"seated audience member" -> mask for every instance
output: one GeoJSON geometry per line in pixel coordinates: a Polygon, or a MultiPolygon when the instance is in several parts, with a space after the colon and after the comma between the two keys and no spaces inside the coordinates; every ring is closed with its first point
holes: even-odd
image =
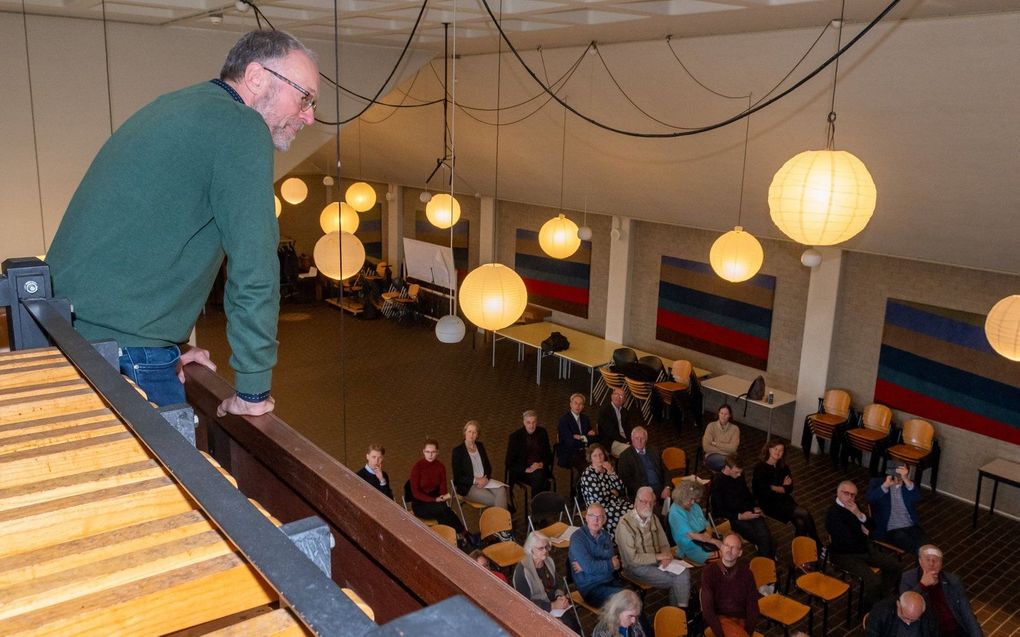
{"type": "Polygon", "coordinates": [[[878,602],[872,607],[866,622],[866,637],[940,637],[935,619],[930,612],[926,612],[926,604],[922,595],[912,591],[908,591],[901,594],[898,598],[890,597],[878,602]]]}
{"type": "Polygon", "coordinates": [[[580,393],[575,393],[570,396],[569,409],[558,421],[558,435],[557,464],[562,467],[583,470],[584,466],[584,452],[587,445],[595,440],[595,432],[587,415],[583,413],[586,398],[580,393]]]}
{"type": "Polygon", "coordinates": [[[602,608],[599,614],[599,620],[592,633],[592,637],[645,637],[646,633],[643,628],[640,620],[641,616],[642,604],[640,597],[633,591],[625,589],[613,595],[602,608]]]}
{"type": "Polygon", "coordinates": [[[478,439],[479,431],[479,424],[477,420],[469,420],[463,430],[464,442],[452,450],[452,465],[454,485],[458,494],[470,501],[489,506],[507,508],[507,487],[502,485],[495,488],[486,487],[492,475],[492,468],[484,446],[478,439]]]}
{"type": "Polygon", "coordinates": [[[983,631],[972,610],[960,577],[942,570],[943,556],[942,551],[934,545],[928,544],[921,547],[918,554],[918,568],[905,572],[900,580],[900,592],[913,591],[921,594],[925,599],[927,607],[936,620],[941,637],[983,637],[983,631]]]}
{"type": "Polygon", "coordinates": [[[670,508],[668,516],[669,527],[676,545],[676,556],[694,564],[703,564],[708,560],[716,557],[721,541],[713,536],[704,513],[700,505],[700,501],[704,494],[704,487],[695,480],[682,480],[672,492],[673,504],[670,508]]]}
{"type": "Polygon", "coordinates": [[[702,448],[705,455],[704,460],[706,466],[713,471],[720,471],[724,465],[726,456],[736,454],[739,446],[740,436],[739,426],[731,422],[732,410],[728,404],[724,404],[719,407],[716,420],[708,424],[702,438],[702,448]]]}
{"type": "Polygon", "coordinates": [[[366,465],[357,471],[357,475],[363,479],[390,499],[394,497],[389,481],[388,475],[382,468],[385,451],[383,446],[376,444],[370,444],[366,454],[366,465]]]}
{"type": "Polygon", "coordinates": [[[622,517],[616,531],[616,541],[625,577],[656,588],[669,589],[670,603],[681,608],[687,608],[690,592],[690,568],[679,574],[659,569],[669,565],[673,558],[666,533],[659,519],[652,511],[657,501],[656,493],[649,487],[641,487],[637,492],[634,508],[622,517]]]}
{"type": "Polygon", "coordinates": [[[512,484],[521,483],[529,486],[533,493],[549,490],[550,478],[552,474],[552,454],[547,431],[538,425],[538,415],[534,410],[528,410],[523,413],[523,426],[509,435],[506,457],[506,464],[512,484]]]}
{"type": "Polygon", "coordinates": [[[633,427],[631,423],[632,415],[630,411],[623,406],[625,395],[625,391],[621,388],[615,388],[612,392],[610,402],[602,407],[599,412],[597,424],[598,430],[598,438],[601,444],[615,456],[621,455],[629,446],[630,433],[633,427]]]}
{"type": "Polygon", "coordinates": [[[866,497],[871,506],[875,524],[872,535],[872,539],[890,543],[912,554],[916,554],[920,547],[928,541],[924,532],[920,527],[916,504],[920,497],[920,488],[909,478],[909,468],[903,463],[890,463],[889,468],[893,473],[882,478],[874,478],[870,481],[866,497]]]}
{"type": "Polygon", "coordinates": [[[604,508],[607,521],[605,529],[612,538],[615,534],[615,529],[620,518],[633,506],[631,501],[626,498],[624,492],[625,488],[620,476],[616,474],[604,448],[600,443],[593,443],[587,450],[589,465],[582,474],[579,483],[580,492],[584,503],[589,506],[593,503],[600,503],[604,508]]]}
{"type": "Polygon", "coordinates": [[[491,562],[481,549],[475,549],[470,553],[470,557],[477,563],[484,568],[491,574],[502,582],[509,584],[508,578],[500,570],[493,568],[491,562]]]}
{"type": "Polygon", "coordinates": [[[606,514],[601,504],[595,503],[589,506],[585,514],[585,523],[572,535],[568,553],[568,560],[576,587],[586,602],[599,608],[612,595],[625,587],[617,574],[621,566],[614,542],[609,533],[605,531],[606,514]]]}
{"type": "Polygon", "coordinates": [[[414,513],[417,517],[435,519],[438,523],[453,527],[465,542],[471,542],[460,519],[446,503],[452,497],[448,494],[446,469],[442,462],[438,460],[438,442],[432,438],[426,438],[422,449],[423,457],[414,464],[411,470],[409,482],[412,499],[411,505],[414,513]]]}
{"type": "Polygon", "coordinates": [[[617,464],[620,476],[630,494],[634,494],[642,487],[651,487],[654,493],[661,499],[670,498],[671,488],[666,479],[666,471],[662,463],[660,450],[656,447],[648,444],[648,432],[643,426],[636,426],[631,432],[631,447],[622,453],[617,464]]]}
{"type": "Polygon", "coordinates": [[[730,520],[733,530],[757,546],[757,555],[771,558],[775,556],[774,542],[761,509],[757,506],[743,476],[742,469],[736,456],[732,455],[726,457],[721,472],[713,479],[711,491],[712,512],[714,516],[730,520]]]}
{"type": "Polygon", "coordinates": [[[843,481],[838,485],[836,501],[829,509],[826,516],[826,527],[830,536],[829,559],[837,567],[852,574],[863,582],[865,611],[893,590],[900,578],[901,569],[898,559],[876,547],[868,540],[874,526],[873,520],[860,510],[856,502],[857,486],[851,481],[843,481]],[[880,569],[878,575],[871,570],[873,566],[880,569]]]}
{"type": "Polygon", "coordinates": [[[752,488],[755,499],[765,514],[777,520],[788,523],[792,522],[795,528],[795,536],[807,536],[819,542],[815,523],[812,516],[805,508],[798,506],[792,495],[794,486],[791,472],[785,461],[785,443],[780,439],[772,439],[763,449],[762,460],[755,466],[752,479],[752,488]]]}
{"type": "Polygon", "coordinates": [[[742,554],[742,541],[738,535],[732,533],[723,538],[720,550],[720,560],[706,566],[702,574],[701,585],[701,607],[705,623],[717,637],[751,637],[759,619],[758,594],[753,575],[747,565],[739,560],[742,554]]]}
{"type": "MultiPolygon", "coordinates": [[[[531,532],[526,539],[524,546],[525,555],[515,568],[512,580],[514,588],[545,611],[565,611],[570,608],[571,603],[565,591],[560,586],[556,576],[554,562],[549,555],[551,548],[550,539],[538,532],[531,532]]],[[[573,612],[565,612],[559,617],[562,622],[576,632],[580,630],[573,612]]]]}

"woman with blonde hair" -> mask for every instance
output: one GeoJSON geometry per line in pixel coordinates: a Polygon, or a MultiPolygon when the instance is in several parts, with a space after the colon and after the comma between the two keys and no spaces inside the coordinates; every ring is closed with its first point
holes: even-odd
{"type": "Polygon", "coordinates": [[[632,590],[624,589],[610,597],[603,606],[599,614],[599,621],[592,633],[592,637],[645,637],[646,633],[642,627],[640,619],[642,605],[640,597],[632,590]]]}

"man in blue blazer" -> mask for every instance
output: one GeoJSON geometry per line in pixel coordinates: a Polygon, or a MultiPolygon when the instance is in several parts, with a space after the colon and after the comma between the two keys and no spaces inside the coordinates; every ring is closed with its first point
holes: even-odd
{"type": "Polygon", "coordinates": [[[576,468],[580,471],[584,470],[586,464],[585,457],[585,450],[590,443],[596,441],[596,433],[587,415],[583,413],[585,402],[585,396],[579,393],[571,394],[569,411],[558,420],[558,438],[557,463],[564,468],[576,468]]]}

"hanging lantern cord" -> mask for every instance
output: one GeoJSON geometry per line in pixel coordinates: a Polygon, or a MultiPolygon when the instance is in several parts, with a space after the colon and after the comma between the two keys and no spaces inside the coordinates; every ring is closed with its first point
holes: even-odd
{"type": "MultiPolygon", "coordinates": [[[[742,211],[742,205],[746,172],[746,165],[749,135],[749,126],[750,116],[745,118],[745,136],[743,152],[742,169],[738,208],[738,218],[737,225],[741,227],[742,211]]],[[[750,108],[752,97],[752,93],[747,94],[748,102],[748,108],[750,108]]]]}
{"type": "Polygon", "coordinates": [[[566,137],[567,111],[565,107],[563,110],[563,129],[561,151],[561,182],[559,202],[560,213],[563,213],[563,199],[565,176],[565,159],[566,137]]]}
{"type": "MultiPolygon", "coordinates": [[[[839,56],[835,58],[834,67],[834,71],[832,93],[829,112],[827,118],[826,150],[834,150],[835,125],[836,117],[835,106],[836,88],[838,76],[839,56]]],[[[836,50],[838,51],[841,47],[842,33],[844,23],[845,9],[845,0],[843,0],[841,4],[836,50]]]]}

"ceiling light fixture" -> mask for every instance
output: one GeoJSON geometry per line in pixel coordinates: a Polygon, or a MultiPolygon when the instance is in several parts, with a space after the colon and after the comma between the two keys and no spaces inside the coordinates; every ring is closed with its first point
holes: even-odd
{"type": "Polygon", "coordinates": [[[563,214],[563,197],[565,177],[565,161],[567,112],[564,108],[563,115],[563,129],[561,149],[561,180],[559,204],[560,214],[546,222],[541,228],[538,237],[539,245],[544,252],[553,258],[562,259],[568,258],[576,252],[580,246],[581,240],[578,234],[578,226],[563,214]]]}
{"type": "MultiPolygon", "coordinates": [[[[836,57],[830,111],[827,118],[828,124],[826,150],[801,152],[786,162],[776,173],[769,188],[768,200],[771,219],[781,231],[796,242],[811,246],[825,246],[844,242],[861,232],[869,222],[875,210],[877,194],[874,182],[864,163],[850,152],[834,150],[835,122],[835,98],[839,61],[836,57]]],[[[837,52],[840,48],[845,4],[844,0],[839,21],[837,52]]]]}
{"type": "Polygon", "coordinates": [[[1001,299],[988,313],[985,324],[985,332],[987,340],[995,351],[1006,358],[1013,361],[1020,361],[1020,295],[1015,294],[1001,299]]]}
{"type": "Polygon", "coordinates": [[[288,203],[294,205],[302,203],[306,198],[308,194],[308,188],[302,179],[296,177],[292,177],[287,179],[281,184],[280,193],[283,199],[288,203]]]}

